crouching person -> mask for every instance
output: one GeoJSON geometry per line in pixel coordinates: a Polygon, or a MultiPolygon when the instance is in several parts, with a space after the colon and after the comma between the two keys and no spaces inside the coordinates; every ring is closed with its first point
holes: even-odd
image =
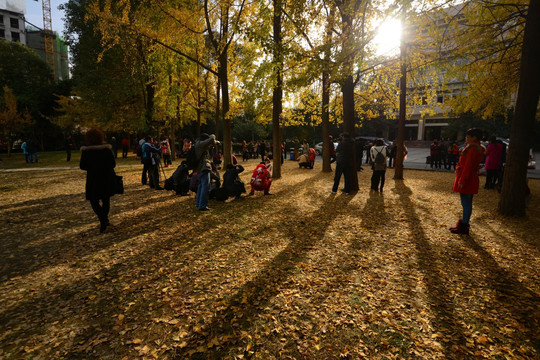
{"type": "Polygon", "coordinates": [[[272,181],[271,176],[265,164],[261,162],[255,169],[252,175],[251,182],[250,181],[251,186],[251,190],[249,195],[254,195],[254,191],[263,191],[265,195],[273,195],[269,191],[272,181]]]}
{"type": "Polygon", "coordinates": [[[234,196],[236,200],[241,198],[241,194],[246,192],[245,186],[244,182],[240,179],[239,174],[243,172],[244,168],[239,164],[235,166],[231,164],[227,164],[227,169],[223,176],[223,187],[226,191],[227,197],[231,197],[234,196]]]}

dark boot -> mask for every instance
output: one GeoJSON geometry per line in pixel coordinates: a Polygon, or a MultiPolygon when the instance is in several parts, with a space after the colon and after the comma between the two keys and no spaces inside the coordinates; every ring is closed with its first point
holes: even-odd
{"type": "Polygon", "coordinates": [[[457,231],[457,230],[459,227],[462,221],[462,219],[459,219],[455,226],[456,227],[451,227],[450,230],[452,232],[457,231]]]}
{"type": "Polygon", "coordinates": [[[461,220],[458,223],[458,224],[457,228],[454,228],[450,229],[451,232],[455,234],[460,234],[469,235],[469,232],[470,226],[471,225],[463,223],[461,220]]]}

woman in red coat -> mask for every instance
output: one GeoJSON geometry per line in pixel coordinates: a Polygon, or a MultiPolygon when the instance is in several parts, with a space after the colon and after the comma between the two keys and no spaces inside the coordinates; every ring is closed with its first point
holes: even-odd
{"type": "Polygon", "coordinates": [[[469,234],[469,222],[472,212],[472,205],[473,195],[478,193],[479,183],[478,171],[480,163],[483,159],[485,151],[484,147],[479,143],[482,136],[481,130],[473,128],[466,131],[466,147],[462,150],[456,170],[456,175],[452,190],[460,194],[463,211],[463,217],[458,222],[456,226],[450,229],[451,232],[457,234],[469,234]]]}

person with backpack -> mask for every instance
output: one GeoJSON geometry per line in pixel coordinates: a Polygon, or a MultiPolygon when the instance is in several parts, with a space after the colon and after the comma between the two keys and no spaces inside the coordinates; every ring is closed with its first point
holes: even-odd
{"type": "MultiPolygon", "coordinates": [[[[159,166],[161,150],[161,146],[153,144],[153,139],[149,136],[145,137],[145,142],[142,146],[142,160],[145,168],[148,170],[149,184],[150,187],[156,190],[163,190],[159,183],[159,166]]],[[[144,168],[143,173],[144,175],[144,168]]]]}
{"type": "Polygon", "coordinates": [[[220,142],[216,142],[215,135],[209,135],[203,132],[193,146],[194,150],[190,150],[187,155],[188,166],[193,166],[193,170],[197,173],[197,179],[198,183],[196,197],[196,205],[199,211],[207,211],[211,209],[208,206],[210,179],[210,173],[212,169],[212,160],[210,154],[210,148],[217,145],[220,142]]]}
{"type": "Polygon", "coordinates": [[[383,192],[383,189],[385,181],[385,175],[387,164],[387,160],[388,150],[384,143],[382,139],[377,139],[374,146],[370,150],[370,160],[372,164],[372,168],[373,172],[371,179],[371,190],[378,191],[380,184],[380,192],[383,192]]]}

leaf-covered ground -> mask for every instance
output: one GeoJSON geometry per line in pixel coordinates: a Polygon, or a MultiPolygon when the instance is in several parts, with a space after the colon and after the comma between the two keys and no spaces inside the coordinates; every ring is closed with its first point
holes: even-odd
{"type": "MultiPolygon", "coordinates": [[[[388,171],[384,194],[369,192],[370,171],[359,172],[360,190],[356,195],[330,194],[333,175],[299,168],[287,160],[283,178],[272,185],[273,196],[256,196],[224,203],[211,202],[212,212],[196,212],[193,197],[177,197],[171,192],[159,192],[140,185],[140,168],[119,168],[125,178],[126,194],[112,198],[111,228],[99,235],[97,222],[84,195],[85,172],[74,170],[0,173],[0,358],[11,359],[248,359],[404,359],[536,359],[540,357],[540,202],[540,181],[529,181],[534,196],[526,219],[503,218],[495,212],[499,194],[482,189],[475,199],[471,236],[450,235],[448,229],[460,215],[459,197],[451,192],[452,173],[406,171],[403,183],[392,180],[393,170],[388,171]]],[[[247,179],[256,163],[250,160],[243,178],[247,179]]]]}

